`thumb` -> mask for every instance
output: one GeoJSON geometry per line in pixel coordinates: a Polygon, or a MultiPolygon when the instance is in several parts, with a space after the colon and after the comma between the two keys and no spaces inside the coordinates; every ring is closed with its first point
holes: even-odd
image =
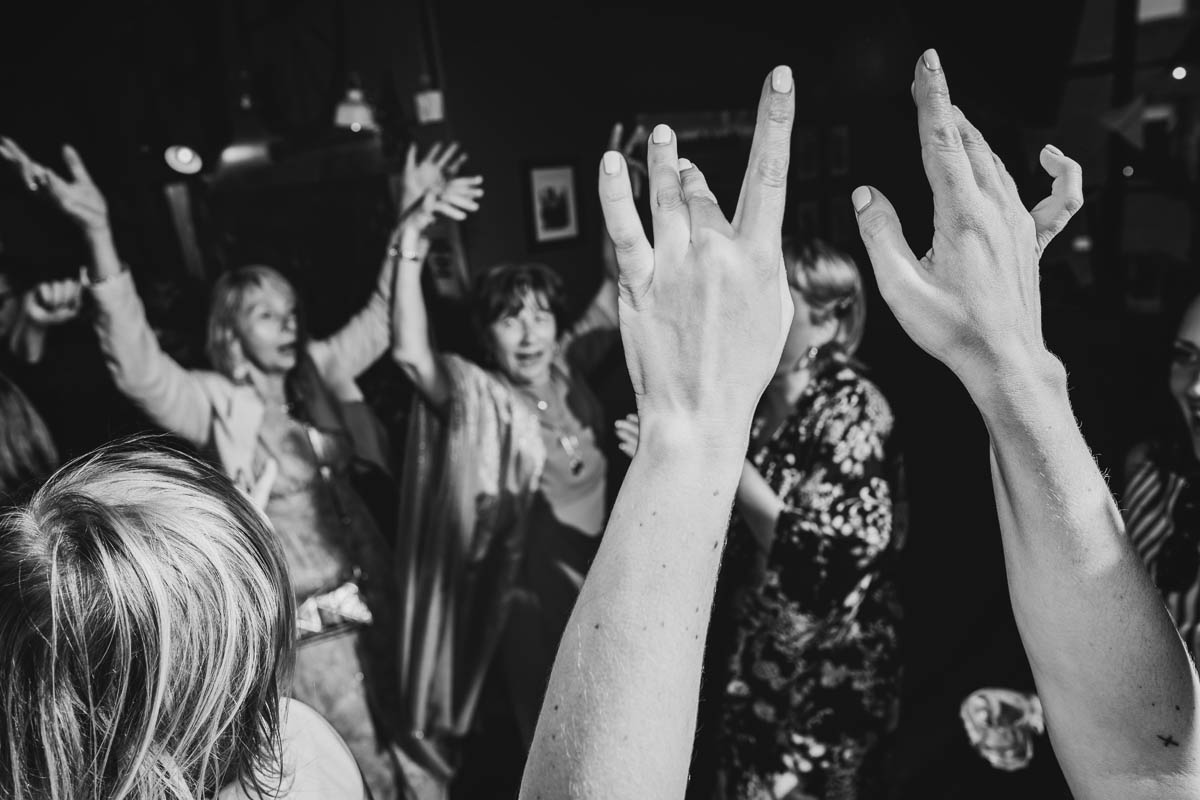
{"type": "Polygon", "coordinates": [[[903,283],[916,278],[918,261],[904,237],[900,221],[892,204],[882,193],[872,187],[860,186],[852,193],[851,198],[856,215],[861,238],[865,246],[883,296],[891,304],[897,290],[903,283]]]}

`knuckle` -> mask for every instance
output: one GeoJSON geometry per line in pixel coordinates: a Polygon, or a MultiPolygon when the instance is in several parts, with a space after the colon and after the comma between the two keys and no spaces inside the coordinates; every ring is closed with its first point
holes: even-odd
{"type": "Polygon", "coordinates": [[[656,206],[662,210],[669,211],[677,209],[684,204],[684,198],[680,187],[677,183],[659,187],[656,191],[655,196],[656,206]]]}
{"type": "Polygon", "coordinates": [[[770,154],[760,158],[756,165],[757,176],[762,184],[771,188],[782,188],[786,186],[788,170],[788,157],[770,154]]]}
{"type": "Polygon", "coordinates": [[[786,96],[776,96],[767,106],[765,112],[766,121],[773,126],[786,126],[791,123],[793,116],[793,112],[786,96]]]}
{"type": "Polygon", "coordinates": [[[1064,197],[1063,206],[1065,211],[1068,216],[1074,216],[1077,212],[1081,210],[1084,204],[1084,200],[1081,194],[1077,192],[1070,192],[1064,197]]]}
{"type": "Polygon", "coordinates": [[[632,199],[631,193],[628,187],[621,182],[602,182],[601,191],[602,200],[606,203],[617,203],[626,199],[632,199]]]}
{"type": "Polygon", "coordinates": [[[955,124],[940,123],[933,126],[930,130],[929,142],[931,147],[941,151],[961,149],[963,142],[962,133],[955,124]]]}
{"type": "Polygon", "coordinates": [[[889,227],[890,221],[887,215],[878,209],[867,209],[858,219],[859,228],[863,237],[872,240],[876,240],[882,237],[889,227]]]}

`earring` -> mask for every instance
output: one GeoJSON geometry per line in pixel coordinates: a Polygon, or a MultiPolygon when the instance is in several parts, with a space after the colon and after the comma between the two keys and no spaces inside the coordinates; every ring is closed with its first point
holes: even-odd
{"type": "Polygon", "coordinates": [[[817,356],[819,349],[815,344],[808,348],[796,361],[792,371],[798,372],[808,367],[817,356]]]}

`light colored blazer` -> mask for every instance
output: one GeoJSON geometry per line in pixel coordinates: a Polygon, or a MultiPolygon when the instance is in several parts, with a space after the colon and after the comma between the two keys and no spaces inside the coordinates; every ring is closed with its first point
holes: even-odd
{"type": "MultiPolygon", "coordinates": [[[[228,476],[264,508],[277,471],[277,464],[269,457],[256,475],[253,461],[266,408],[255,389],[210,370],[186,370],[163,351],[149,325],[129,271],[90,286],[95,305],[94,324],[110,373],[119,390],[135,402],[156,424],[202,449],[213,450],[228,476]]],[[[388,260],[366,305],[330,338],[309,343],[308,351],[319,372],[338,400],[349,402],[363,399],[355,379],[388,349],[390,338],[390,299],[394,265],[388,260]]]]}

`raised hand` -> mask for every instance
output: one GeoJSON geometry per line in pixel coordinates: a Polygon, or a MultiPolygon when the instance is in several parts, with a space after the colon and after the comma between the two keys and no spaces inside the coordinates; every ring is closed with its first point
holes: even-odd
{"type": "Polygon", "coordinates": [[[472,176],[470,177],[456,177],[449,180],[438,193],[429,192],[425,196],[425,208],[432,213],[439,213],[452,219],[461,221],[471,213],[479,209],[478,200],[485,194],[482,186],[483,176],[472,176]]]}
{"type": "Polygon", "coordinates": [[[1044,248],[1083,204],[1081,167],[1049,144],[1040,152],[1039,161],[1053,179],[1051,194],[1030,212],[1023,206],[1013,179],[977,130],[951,102],[946,79],[935,52],[931,50],[918,63],[913,87],[924,166],[933,193],[934,233],[931,250],[918,260],[905,241],[894,207],[876,187],[858,187],[852,196],[860,228],[882,295],[906,331],[921,347],[951,368],[973,394],[987,392],[997,379],[1039,363],[1047,357],[1042,333],[1039,287],[1039,259],[1044,248]]]}
{"type": "Polygon", "coordinates": [[[636,453],[639,434],[639,419],[636,413],[631,413],[613,423],[618,442],[618,448],[627,456],[632,459],[636,453]]]}
{"type": "Polygon", "coordinates": [[[70,175],[70,180],[66,180],[50,169],[34,161],[12,140],[6,137],[0,137],[0,157],[7,162],[18,172],[28,188],[46,196],[87,234],[106,234],[109,228],[106,200],[94,183],[77,152],[69,145],[63,145],[62,154],[70,175]]]}
{"type": "Polygon", "coordinates": [[[79,280],[61,280],[44,282],[26,292],[24,298],[24,311],[30,321],[43,327],[48,327],[64,323],[78,316],[82,305],[82,288],[79,280]]]}
{"type": "Polygon", "coordinates": [[[404,202],[402,207],[406,208],[426,193],[432,192],[438,195],[442,192],[448,180],[456,175],[469,156],[465,153],[459,153],[459,143],[453,142],[446,146],[439,142],[433,144],[429,151],[418,162],[417,155],[417,146],[415,142],[407,148],[403,180],[403,194],[404,202]]]}
{"type": "Polygon", "coordinates": [[[624,127],[622,123],[618,122],[611,128],[608,150],[620,152],[625,159],[629,171],[632,190],[635,200],[640,200],[647,177],[647,170],[644,144],[648,133],[644,125],[639,123],[630,134],[628,138],[624,138],[624,127]]]}
{"type": "Polygon", "coordinates": [[[716,437],[744,449],[753,410],[776,367],[793,312],[783,267],[781,232],[794,105],[791,69],[778,66],[764,83],[752,147],[736,216],[732,224],[722,213],[699,168],[677,155],[675,134],[665,125],[656,126],[648,144],[648,170],[655,247],[649,244],[635,208],[628,162],[618,151],[605,152],[599,176],[600,201],[619,266],[619,312],[622,337],[644,435],[652,437],[660,422],[686,419],[691,436],[716,437]]]}

